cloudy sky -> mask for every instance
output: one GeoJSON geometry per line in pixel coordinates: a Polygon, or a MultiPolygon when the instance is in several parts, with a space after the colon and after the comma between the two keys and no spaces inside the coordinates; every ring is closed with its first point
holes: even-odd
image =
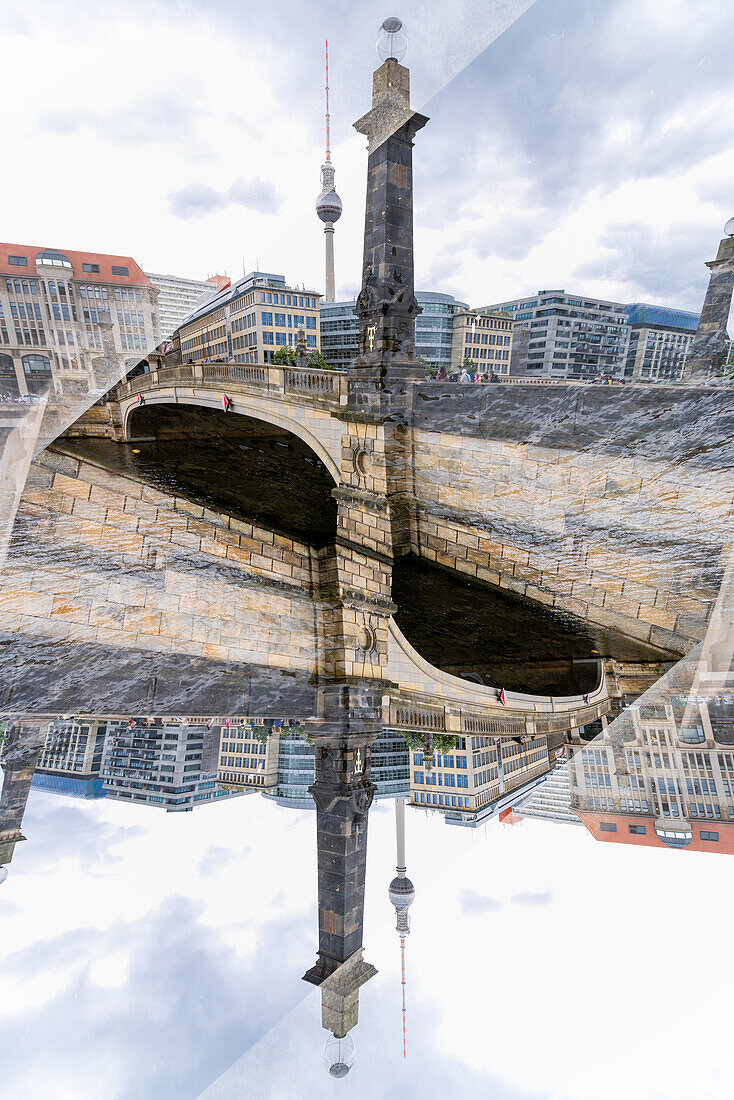
{"type": "Polygon", "coordinates": [[[393,804],[377,801],[370,814],[364,945],[379,974],[361,990],[356,1062],[348,1080],[335,1085],[323,1069],[319,992],[300,980],[317,956],[315,815],[278,807],[254,795],[180,815],[105,800],[91,804],[33,791],[24,822],[25,843],[19,845],[0,893],[0,1056],[3,1095],[20,1100],[226,1100],[336,1096],[344,1099],[452,1096],[498,1100],[726,1100],[734,1091],[726,1028],[734,950],[731,937],[711,933],[711,915],[732,912],[731,857],[596,843],[583,828],[533,821],[471,830],[446,825],[440,815],[407,811],[407,864],[417,890],[407,948],[407,1060],[402,1059],[399,943],[386,890],[396,861],[393,804]]]}
{"type": "MultiPolygon", "coordinates": [[[[414,105],[432,117],[416,141],[416,274],[418,288],[449,291],[477,306],[544,287],[564,287],[626,300],[648,300],[698,310],[724,221],[734,212],[734,71],[730,62],[734,7],[726,0],[480,0],[407,0],[398,11],[409,30],[414,105]]],[[[0,58],[7,88],[23,89],[4,113],[5,166],[2,236],[13,242],[131,254],[149,270],[196,276],[260,267],[319,288],[323,279],[323,233],[313,211],[323,147],[323,38],[330,39],[333,153],[344,211],[336,236],[338,294],[353,294],[359,278],[365,166],[364,140],[350,125],[368,108],[376,27],[385,13],[366,0],[272,0],[266,5],[230,0],[127,0],[81,7],[73,0],[33,0],[0,8],[0,58]]]]}

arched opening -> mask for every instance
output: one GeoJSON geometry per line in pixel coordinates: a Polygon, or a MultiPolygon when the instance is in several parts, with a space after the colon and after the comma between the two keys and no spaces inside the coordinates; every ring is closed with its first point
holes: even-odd
{"type": "Polygon", "coordinates": [[[445,672],[490,686],[541,695],[573,695],[590,693],[597,687],[599,658],[610,657],[630,662],[660,659],[655,650],[607,629],[519,597],[514,594],[436,566],[409,555],[396,561],[393,570],[392,599],[397,606],[395,621],[410,644],[427,661],[445,672]]]}
{"type": "Polygon", "coordinates": [[[127,431],[131,442],[119,444],[105,439],[67,439],[64,446],[78,455],[95,460],[112,469],[144,480],[164,493],[186,496],[189,500],[320,547],[335,538],[337,505],[331,493],[335,482],[321,459],[299,437],[281,427],[250,417],[215,409],[184,405],[150,404],[133,409],[127,431]]]}
{"type": "Polygon", "coordinates": [[[52,378],[51,364],[49,358],[45,355],[35,353],[22,356],[22,364],[27,388],[29,393],[38,394],[44,393],[49,388],[52,378]]]}
{"type": "Polygon", "coordinates": [[[11,356],[5,353],[0,353],[0,399],[6,396],[14,397],[19,395],[20,390],[13,360],[11,356]]]}

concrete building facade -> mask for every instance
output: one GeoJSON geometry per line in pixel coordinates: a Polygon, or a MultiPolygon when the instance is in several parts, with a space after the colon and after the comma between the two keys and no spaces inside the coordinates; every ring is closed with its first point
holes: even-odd
{"type": "Polygon", "coordinates": [[[225,289],[198,310],[178,329],[175,337],[181,362],[197,364],[218,360],[251,364],[269,364],[280,347],[296,348],[298,329],[304,329],[307,351],[318,351],[320,347],[319,324],[319,310],[320,294],[316,291],[288,286],[283,275],[258,272],[252,272],[225,289]]]}
{"type": "Polygon", "coordinates": [[[540,291],[535,294],[494,304],[480,311],[500,310],[506,312],[521,327],[527,330],[528,340],[520,342],[519,353],[512,360],[511,373],[520,376],[566,380],[591,380],[601,374],[620,377],[627,345],[627,317],[624,304],[580,295],[572,295],[561,289],[540,291]]]}
{"type": "Polygon", "coordinates": [[[232,792],[217,782],[212,747],[213,731],[203,719],[189,723],[156,719],[137,719],[133,726],[127,719],[113,719],[108,722],[102,773],[106,797],[163,808],[169,811],[189,811],[199,805],[229,797],[232,792]]]}
{"type": "Polygon", "coordinates": [[[221,291],[231,285],[231,280],[225,276],[214,275],[205,280],[199,280],[150,272],[145,272],[148,279],[158,290],[158,308],[161,339],[167,341],[190,314],[199,309],[221,291]]]}
{"type": "Polygon", "coordinates": [[[100,387],[106,390],[110,381],[110,357],[119,357],[121,363],[132,367],[161,341],[157,289],[132,258],[4,243],[0,247],[0,394],[39,394],[51,388],[58,392],[81,392],[100,387]]]}

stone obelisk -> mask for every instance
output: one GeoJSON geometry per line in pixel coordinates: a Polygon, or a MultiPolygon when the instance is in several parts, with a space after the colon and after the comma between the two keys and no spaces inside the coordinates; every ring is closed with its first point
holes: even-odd
{"type": "Polygon", "coordinates": [[[684,374],[684,381],[694,382],[715,381],[721,378],[729,349],[727,326],[734,288],[734,217],[725,225],[725,231],[729,234],[720,241],[716,259],[706,264],[711,274],[697,330],[688,352],[684,374]]]}
{"type": "Polygon", "coordinates": [[[423,371],[415,356],[415,320],[420,311],[414,292],[413,228],[413,179],[412,152],[414,135],[429,121],[426,116],[413,112],[410,106],[410,72],[393,57],[388,57],[373,75],[372,109],[354,124],[356,129],[367,136],[369,152],[364,240],[362,287],[355,308],[359,321],[358,355],[349,370],[349,403],[353,407],[385,412],[399,406],[407,381],[423,379],[423,371]]]}
{"type": "Polygon", "coordinates": [[[317,825],[319,946],[316,964],[303,976],[305,980],[322,988],[322,1026],[337,1038],[343,1038],[357,1024],[359,989],[377,972],[372,965],[364,961],[362,944],[368,820],[368,813],[375,790],[370,778],[370,745],[380,727],[378,701],[360,697],[347,685],[330,685],[321,689],[321,717],[308,721],[309,736],[315,744],[315,782],[309,789],[315,801],[317,825]]]}

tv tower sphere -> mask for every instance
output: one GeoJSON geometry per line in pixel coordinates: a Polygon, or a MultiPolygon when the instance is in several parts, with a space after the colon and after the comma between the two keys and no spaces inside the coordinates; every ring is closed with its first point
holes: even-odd
{"type": "Polygon", "coordinates": [[[724,231],[727,236],[734,236],[734,216],[725,223],[724,231]]]}
{"type": "Polygon", "coordinates": [[[332,182],[332,186],[323,190],[319,196],[316,203],[316,211],[319,218],[322,222],[332,224],[338,220],[342,213],[342,201],[334,189],[332,182]]]}
{"type": "Polygon", "coordinates": [[[379,60],[383,62],[389,58],[393,58],[399,62],[404,58],[408,44],[408,37],[401,20],[396,17],[390,17],[383,22],[377,36],[376,49],[379,60]]]}

